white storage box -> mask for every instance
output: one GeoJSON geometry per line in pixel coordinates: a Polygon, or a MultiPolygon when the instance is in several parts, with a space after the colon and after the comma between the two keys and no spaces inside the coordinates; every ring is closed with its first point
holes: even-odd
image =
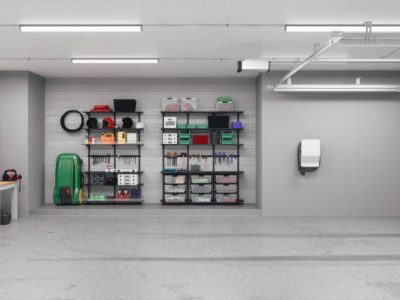
{"type": "Polygon", "coordinates": [[[135,132],[128,132],[126,136],[126,143],[129,144],[136,144],[138,142],[137,139],[137,133],[135,132]]]}
{"type": "Polygon", "coordinates": [[[178,137],[177,133],[163,133],[163,144],[177,144],[178,142],[178,137]]]}
{"type": "Polygon", "coordinates": [[[163,124],[164,128],[171,129],[175,129],[177,126],[177,117],[170,116],[166,116],[165,115],[163,124]]]}
{"type": "Polygon", "coordinates": [[[121,186],[126,186],[139,185],[139,179],[137,174],[118,174],[118,185],[121,186]]]}

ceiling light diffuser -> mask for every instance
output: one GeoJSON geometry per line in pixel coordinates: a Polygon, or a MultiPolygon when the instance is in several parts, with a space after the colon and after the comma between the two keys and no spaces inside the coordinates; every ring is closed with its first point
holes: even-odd
{"type": "Polygon", "coordinates": [[[300,24],[289,24],[285,25],[285,32],[338,32],[361,33],[365,33],[370,26],[372,33],[389,33],[400,32],[400,25],[361,25],[363,24],[357,25],[326,25],[318,24],[320,25],[300,24]]]}
{"type": "Polygon", "coordinates": [[[23,32],[142,32],[142,25],[20,25],[20,31],[23,32]]]}
{"type": "Polygon", "coordinates": [[[370,92],[393,93],[400,93],[400,85],[377,85],[345,84],[338,85],[330,84],[315,84],[311,85],[307,84],[288,84],[286,85],[280,85],[275,87],[274,90],[276,92],[370,92]]]}
{"type": "Polygon", "coordinates": [[[317,59],[312,62],[325,63],[400,63],[400,59],[392,58],[325,58],[321,59],[317,59]]]}
{"type": "Polygon", "coordinates": [[[75,64],[157,64],[159,61],[159,59],[153,58],[140,59],[132,58],[117,59],[109,58],[92,58],[74,58],[70,61],[75,64]]]}

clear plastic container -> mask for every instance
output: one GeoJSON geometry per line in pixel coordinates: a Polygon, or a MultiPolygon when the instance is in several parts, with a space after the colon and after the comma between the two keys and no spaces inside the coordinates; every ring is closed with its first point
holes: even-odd
{"type": "Polygon", "coordinates": [[[185,112],[196,111],[197,111],[198,106],[197,102],[197,98],[187,97],[183,97],[185,98],[180,98],[180,110],[185,112]]]}
{"type": "Polygon", "coordinates": [[[194,184],[196,185],[191,185],[191,192],[194,193],[211,193],[212,187],[212,186],[208,184],[204,185],[198,185],[194,184]]]}
{"type": "Polygon", "coordinates": [[[165,202],[170,203],[184,203],[185,201],[185,196],[184,194],[180,194],[174,195],[170,194],[172,195],[165,195],[165,202]]]}
{"type": "Polygon", "coordinates": [[[191,197],[191,201],[194,203],[210,203],[212,198],[211,194],[192,194],[191,197]]]}
{"type": "Polygon", "coordinates": [[[237,195],[235,194],[217,194],[216,197],[216,201],[219,203],[235,203],[237,199],[237,195]]]}
{"type": "Polygon", "coordinates": [[[233,175],[217,175],[216,178],[216,183],[219,184],[233,184],[237,182],[237,177],[233,175]]]}
{"type": "Polygon", "coordinates": [[[211,175],[206,175],[202,176],[196,175],[192,175],[191,178],[191,183],[194,184],[210,184],[212,183],[212,179],[211,175]]]}
{"type": "Polygon", "coordinates": [[[170,97],[162,97],[162,111],[167,112],[178,112],[179,108],[179,100],[178,98],[170,97]]]}
{"type": "Polygon", "coordinates": [[[217,111],[233,111],[234,109],[234,105],[233,100],[232,98],[228,96],[223,96],[225,97],[220,97],[217,99],[217,103],[216,105],[217,111]]]}
{"type": "Polygon", "coordinates": [[[216,185],[216,192],[219,193],[236,193],[237,189],[237,186],[235,185],[216,185]]]}
{"type": "Polygon", "coordinates": [[[165,182],[168,184],[185,184],[186,182],[186,177],[184,176],[178,176],[170,175],[166,175],[165,178],[165,182]]]}
{"type": "Polygon", "coordinates": [[[185,193],[186,189],[185,185],[176,185],[178,186],[170,185],[166,185],[165,188],[165,192],[168,193],[185,193]]]}

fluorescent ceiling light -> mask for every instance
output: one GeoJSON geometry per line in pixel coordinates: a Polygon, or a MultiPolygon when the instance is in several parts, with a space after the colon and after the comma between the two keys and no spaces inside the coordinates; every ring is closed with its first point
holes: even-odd
{"type": "Polygon", "coordinates": [[[363,25],[285,25],[285,31],[288,32],[365,32],[367,28],[363,25]]]}
{"type": "Polygon", "coordinates": [[[396,33],[400,32],[400,25],[373,25],[372,28],[372,32],[375,33],[396,33]]]}
{"type": "Polygon", "coordinates": [[[157,64],[160,60],[155,58],[147,59],[136,59],[131,58],[117,59],[106,59],[100,58],[102,59],[80,58],[73,58],[71,63],[78,64],[157,64]]]}
{"type": "Polygon", "coordinates": [[[372,58],[359,58],[361,59],[353,58],[328,58],[324,59],[318,59],[313,61],[313,62],[324,63],[400,63],[400,59],[396,59],[372,58]]]}
{"type": "Polygon", "coordinates": [[[333,85],[335,84],[315,85],[317,84],[312,85],[304,84],[287,84],[283,85],[280,85],[274,88],[274,92],[370,92],[393,93],[400,93],[400,85],[371,85],[351,84],[333,85]]]}
{"type": "Polygon", "coordinates": [[[237,72],[248,71],[269,71],[270,67],[270,63],[269,60],[263,59],[246,59],[242,61],[238,61],[238,68],[237,72]]]}
{"type": "Polygon", "coordinates": [[[23,32],[142,32],[142,25],[20,25],[20,31],[23,32]]]}
{"type": "MultiPolygon", "coordinates": [[[[370,26],[364,25],[313,25],[289,24],[285,26],[285,31],[288,32],[342,32],[359,33],[363,33],[367,32],[367,28],[370,26]]],[[[400,32],[400,25],[370,25],[372,33],[387,33],[400,32]]]]}

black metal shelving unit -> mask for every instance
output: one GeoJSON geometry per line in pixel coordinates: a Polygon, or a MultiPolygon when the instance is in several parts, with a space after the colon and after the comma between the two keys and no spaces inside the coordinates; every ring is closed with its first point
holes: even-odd
{"type": "Polygon", "coordinates": [[[241,111],[202,111],[180,112],[167,112],[161,111],[162,119],[162,125],[161,129],[162,133],[176,133],[181,132],[208,133],[210,137],[213,132],[219,132],[223,131],[234,132],[236,136],[236,143],[232,144],[213,144],[210,138],[210,144],[161,144],[162,148],[162,184],[163,182],[162,193],[163,193],[161,202],[165,205],[240,205],[244,203],[244,200],[240,198],[240,177],[244,172],[240,170],[240,148],[244,145],[240,143],[240,134],[244,128],[237,129],[229,128],[188,128],[184,129],[178,128],[164,128],[164,116],[170,116],[185,117],[186,124],[190,124],[191,116],[234,116],[236,121],[240,121],[240,116],[245,112],[241,111]],[[210,149],[212,154],[200,156],[207,157],[212,159],[212,170],[206,171],[190,171],[190,154],[192,149],[210,149]],[[181,170],[173,171],[165,170],[166,167],[165,160],[167,158],[166,151],[171,148],[183,148],[186,152],[186,170],[181,170]],[[216,154],[218,149],[225,149],[234,150],[236,154],[228,156],[236,158],[236,166],[235,170],[220,171],[216,170],[216,154]],[[211,185],[211,192],[207,193],[192,193],[191,185],[211,185]],[[185,176],[185,184],[167,183],[166,176],[185,176]],[[223,193],[217,192],[217,185],[230,186],[235,185],[237,190],[233,193],[223,193]],[[207,176],[211,176],[211,183],[192,183],[192,176],[207,176]],[[199,195],[211,195],[211,201],[203,202],[196,202],[192,201],[192,194],[199,195]],[[236,179],[234,183],[217,183],[216,176],[234,176],[236,179]],[[166,201],[166,195],[185,195],[184,202],[170,202],[166,201]],[[185,193],[180,193],[166,192],[166,186],[185,186],[185,193]],[[217,195],[227,195],[236,194],[235,201],[229,202],[217,201],[217,195]]]}
{"type": "MultiPolygon", "coordinates": [[[[137,175],[139,184],[134,186],[121,186],[120,190],[131,189],[139,190],[142,196],[142,176],[143,172],[141,168],[141,158],[142,134],[143,128],[138,129],[134,128],[129,129],[114,127],[116,128],[101,128],[95,129],[85,128],[88,134],[96,133],[99,134],[106,132],[114,132],[115,143],[111,144],[102,144],[98,143],[92,144],[84,144],[87,148],[88,170],[84,172],[84,184],[87,189],[84,203],[92,205],[137,205],[143,203],[143,196],[140,198],[118,199],[117,194],[119,189],[118,182],[118,174],[133,174],[137,175]],[[118,168],[117,158],[135,159],[137,162],[137,171],[133,172],[117,172],[95,171],[92,170],[93,159],[100,157],[104,158],[107,157],[114,170],[118,168]],[[113,190],[113,195],[105,200],[89,200],[89,197],[93,189],[94,189],[100,187],[111,187],[113,190]],[[130,143],[123,144],[119,144],[117,138],[118,131],[131,132],[136,132],[138,143],[134,144],[130,143]],[[114,183],[109,185],[107,184],[92,184],[90,179],[92,174],[113,174],[114,183]],[[120,154],[118,153],[120,149],[132,149],[132,146],[136,148],[136,154],[120,154]],[[94,154],[97,149],[111,149],[112,154],[94,154]]],[[[92,112],[88,111],[84,113],[89,117],[111,116],[116,125],[117,118],[123,116],[132,116],[137,117],[137,121],[141,123],[141,117],[144,112],[117,112],[113,111],[107,112],[92,112]]]]}

